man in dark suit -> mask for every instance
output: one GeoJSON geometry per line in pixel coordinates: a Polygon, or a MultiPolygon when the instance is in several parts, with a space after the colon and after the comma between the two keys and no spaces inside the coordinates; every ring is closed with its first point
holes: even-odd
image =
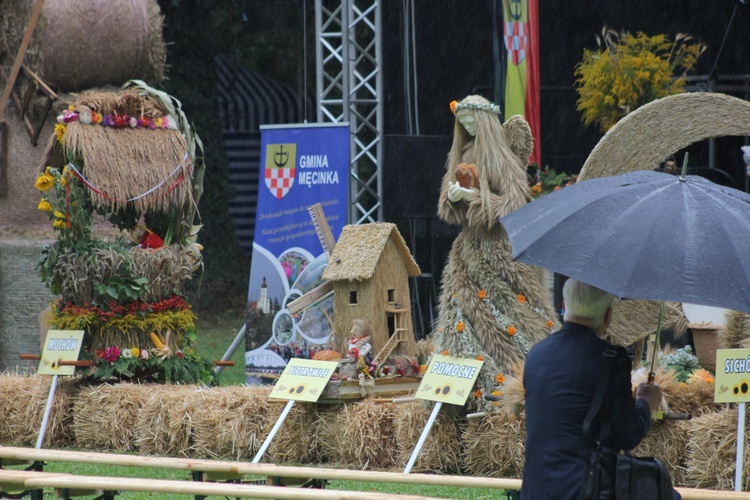
{"type": "MultiPolygon", "coordinates": [[[[601,377],[605,363],[611,363],[606,398],[610,405],[610,433],[603,446],[616,450],[631,450],[641,441],[649,429],[651,410],[656,410],[661,398],[661,389],[656,385],[641,384],[633,398],[631,386],[631,362],[624,348],[617,347],[615,358],[604,358],[603,351],[612,346],[600,338],[611,322],[613,297],[600,289],[573,279],[568,279],[563,287],[564,323],[561,329],[533,346],[527,355],[524,372],[527,436],[526,451],[521,498],[525,500],[551,499],[549,500],[579,499],[583,474],[591,452],[583,436],[583,423],[591,405],[597,382],[601,377]]],[[[598,436],[599,422],[594,421],[592,433],[598,436]]]]}

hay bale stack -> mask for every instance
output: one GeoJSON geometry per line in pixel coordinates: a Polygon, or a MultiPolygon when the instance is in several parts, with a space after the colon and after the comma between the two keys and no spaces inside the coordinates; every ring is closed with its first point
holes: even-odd
{"type": "Polygon", "coordinates": [[[314,424],[314,431],[316,444],[314,461],[320,464],[339,465],[343,465],[342,458],[342,451],[344,447],[344,433],[345,419],[349,412],[348,404],[345,403],[340,405],[317,405],[317,418],[314,424]]]}
{"type": "Polygon", "coordinates": [[[660,421],[652,422],[651,427],[647,435],[632,452],[635,456],[654,456],[662,462],[670,474],[675,485],[683,485],[685,481],[686,469],[687,445],[689,440],[688,427],[688,421],[674,421],[660,421]]]}
{"type": "MultiPolygon", "coordinates": [[[[135,78],[157,83],[164,78],[166,47],[163,37],[163,19],[156,0],[58,0],[45,3],[26,57],[26,63],[48,82],[57,86],[60,91],[75,91],[107,84],[119,85],[127,80],[135,78]]],[[[0,5],[4,51],[3,64],[7,73],[13,62],[31,15],[35,0],[4,0],[0,5]]]]}
{"type": "MultiPolygon", "coordinates": [[[[725,490],[734,490],[734,480],[736,455],[737,419],[738,411],[736,407],[732,408],[728,407],[717,412],[707,413],[688,422],[687,431],[690,437],[687,447],[685,486],[697,488],[725,490]]],[[[743,491],[750,489],[750,451],[746,445],[743,460],[743,491]]]]}
{"type": "MultiPolygon", "coordinates": [[[[313,429],[318,416],[315,405],[307,404],[296,404],[289,413],[284,423],[279,430],[268,450],[267,459],[274,463],[313,463],[316,455],[317,442],[315,433],[313,429]]],[[[272,417],[271,426],[276,421],[284,406],[285,401],[280,401],[272,404],[272,410],[279,413],[272,417]]]]}
{"type": "Polygon", "coordinates": [[[128,383],[122,383],[114,385],[106,384],[82,388],[74,404],[74,417],[72,425],[76,447],[101,451],[115,451],[119,452],[134,451],[136,447],[136,430],[139,414],[146,401],[153,395],[154,386],[128,383]]]}
{"type": "Polygon", "coordinates": [[[237,460],[255,456],[279,414],[275,405],[267,400],[271,387],[267,386],[255,386],[249,387],[233,386],[202,391],[202,405],[196,408],[193,416],[195,441],[194,456],[237,460]]]}
{"type": "MultiPolygon", "coordinates": [[[[456,473],[460,472],[461,466],[461,440],[460,417],[452,407],[443,407],[425,441],[422,449],[412,468],[413,472],[433,472],[456,473]]],[[[403,469],[407,464],[425,427],[432,410],[423,406],[421,402],[394,404],[395,415],[394,420],[396,431],[396,439],[400,453],[398,465],[399,469],[403,469]]]]}
{"type": "MultiPolygon", "coordinates": [[[[6,374],[0,378],[0,408],[2,408],[0,419],[0,443],[21,446],[33,446],[38,438],[51,385],[52,377],[36,375],[6,374]]],[[[79,387],[73,377],[61,377],[58,381],[43,444],[44,447],[60,447],[72,445],[75,441],[71,424],[73,420],[73,403],[79,387]]]]}
{"type": "Polygon", "coordinates": [[[397,467],[400,455],[399,447],[396,441],[394,419],[396,415],[395,404],[384,404],[366,400],[351,405],[345,406],[342,410],[340,419],[341,447],[340,453],[342,465],[360,469],[383,469],[388,470],[397,467]]]}
{"type": "Polygon", "coordinates": [[[139,412],[136,427],[136,444],[141,453],[147,454],[191,457],[195,452],[195,426],[194,416],[198,410],[205,405],[205,388],[194,386],[153,385],[153,394],[144,404],[139,412]]]}
{"type": "Polygon", "coordinates": [[[463,456],[463,466],[467,473],[476,476],[514,478],[521,478],[525,459],[525,444],[526,434],[525,415],[517,416],[505,411],[486,415],[481,418],[469,420],[462,438],[464,447],[463,456]]]}

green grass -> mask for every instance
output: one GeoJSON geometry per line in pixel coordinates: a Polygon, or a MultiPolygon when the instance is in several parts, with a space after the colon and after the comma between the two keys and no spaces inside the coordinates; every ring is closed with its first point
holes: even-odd
{"type": "MultiPolygon", "coordinates": [[[[212,361],[221,359],[234,340],[244,324],[244,317],[236,313],[222,313],[209,315],[198,313],[196,322],[197,334],[197,351],[203,357],[212,361]]],[[[219,385],[225,386],[232,385],[245,385],[245,369],[244,362],[245,344],[243,340],[231,358],[235,362],[234,366],[223,368],[219,378],[219,385]]]]}

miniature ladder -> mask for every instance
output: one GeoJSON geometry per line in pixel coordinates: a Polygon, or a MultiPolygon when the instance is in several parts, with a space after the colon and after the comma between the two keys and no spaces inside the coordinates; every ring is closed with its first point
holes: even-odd
{"type": "Polygon", "coordinates": [[[407,330],[404,328],[397,328],[394,333],[383,347],[373,359],[373,364],[380,366],[396,348],[399,343],[406,341],[407,330]]]}

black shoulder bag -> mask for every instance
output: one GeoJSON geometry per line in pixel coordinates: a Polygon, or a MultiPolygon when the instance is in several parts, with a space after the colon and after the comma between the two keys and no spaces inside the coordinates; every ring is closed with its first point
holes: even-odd
{"type": "Polygon", "coordinates": [[[608,348],[602,353],[606,358],[605,367],[595,391],[591,406],[583,424],[583,435],[591,451],[590,459],[584,472],[581,494],[581,500],[619,500],[634,499],[673,500],[673,491],[670,475],[662,463],[653,457],[635,457],[628,452],[620,453],[606,448],[600,445],[608,437],[610,430],[609,405],[603,405],[611,366],[617,353],[614,349],[608,348]],[[599,413],[601,425],[598,440],[594,440],[591,434],[591,424],[599,413]]]}

